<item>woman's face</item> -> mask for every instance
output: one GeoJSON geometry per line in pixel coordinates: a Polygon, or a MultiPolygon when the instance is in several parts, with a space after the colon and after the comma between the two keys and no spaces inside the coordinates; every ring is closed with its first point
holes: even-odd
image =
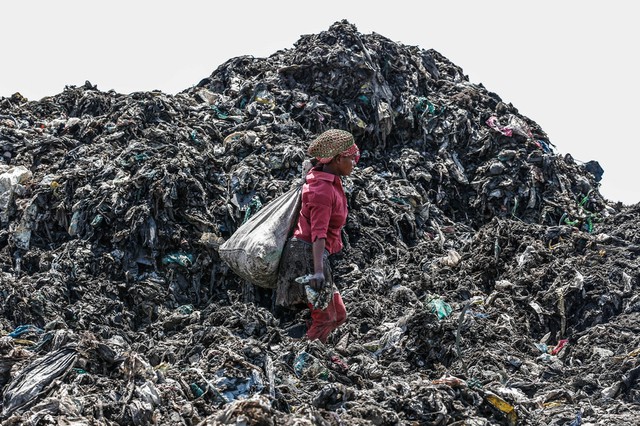
{"type": "Polygon", "coordinates": [[[359,158],[359,154],[354,154],[349,156],[341,156],[341,155],[337,157],[337,168],[340,176],[346,176],[351,174],[359,158]]]}

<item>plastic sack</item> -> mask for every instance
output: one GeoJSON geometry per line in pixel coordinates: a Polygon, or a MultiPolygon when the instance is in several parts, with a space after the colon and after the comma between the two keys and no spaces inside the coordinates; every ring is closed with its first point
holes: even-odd
{"type": "Polygon", "coordinates": [[[302,184],[297,184],[294,188],[272,200],[246,222],[238,228],[232,236],[218,248],[218,252],[220,256],[236,274],[255,285],[266,288],[276,288],[279,262],[287,239],[296,224],[301,204],[302,184]]]}

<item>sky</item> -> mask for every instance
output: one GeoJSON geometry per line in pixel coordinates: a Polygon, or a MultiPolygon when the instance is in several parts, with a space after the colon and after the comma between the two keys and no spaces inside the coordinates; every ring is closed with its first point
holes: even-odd
{"type": "Polygon", "coordinates": [[[301,35],[323,32],[335,22],[346,18],[364,34],[376,33],[403,44],[436,50],[461,68],[472,83],[480,83],[541,126],[560,155],[569,154],[579,162],[598,161],[605,171],[599,192],[610,201],[631,204],[640,203],[640,170],[636,127],[640,110],[640,67],[638,43],[640,34],[634,2],[626,0],[593,1],[555,0],[524,2],[501,0],[385,0],[324,0],[320,2],[236,0],[226,2],[189,0],[170,2],[140,0],[81,1],[77,0],[22,0],[3,3],[0,19],[1,58],[0,67],[0,97],[18,92],[32,101],[60,93],[68,85],[80,86],[87,80],[103,91],[114,90],[119,93],[158,90],[172,95],[196,84],[228,59],[244,55],[264,58],[282,49],[292,48],[301,35]]]}

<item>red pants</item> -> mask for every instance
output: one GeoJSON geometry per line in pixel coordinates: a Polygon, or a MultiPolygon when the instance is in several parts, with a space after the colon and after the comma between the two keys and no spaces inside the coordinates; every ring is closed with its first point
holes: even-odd
{"type": "Polygon", "coordinates": [[[314,309],[312,304],[307,304],[311,310],[311,325],[307,332],[307,337],[312,340],[314,339],[318,339],[324,343],[330,333],[346,321],[347,316],[345,306],[339,292],[335,291],[332,299],[325,310],[314,309]]]}

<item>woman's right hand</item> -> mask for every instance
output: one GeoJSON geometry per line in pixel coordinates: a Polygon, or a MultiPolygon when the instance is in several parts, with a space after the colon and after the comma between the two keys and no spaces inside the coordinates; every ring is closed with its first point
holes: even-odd
{"type": "Polygon", "coordinates": [[[317,291],[319,291],[323,289],[325,285],[325,278],[324,273],[320,272],[316,273],[310,278],[309,283],[312,288],[317,291]]]}

